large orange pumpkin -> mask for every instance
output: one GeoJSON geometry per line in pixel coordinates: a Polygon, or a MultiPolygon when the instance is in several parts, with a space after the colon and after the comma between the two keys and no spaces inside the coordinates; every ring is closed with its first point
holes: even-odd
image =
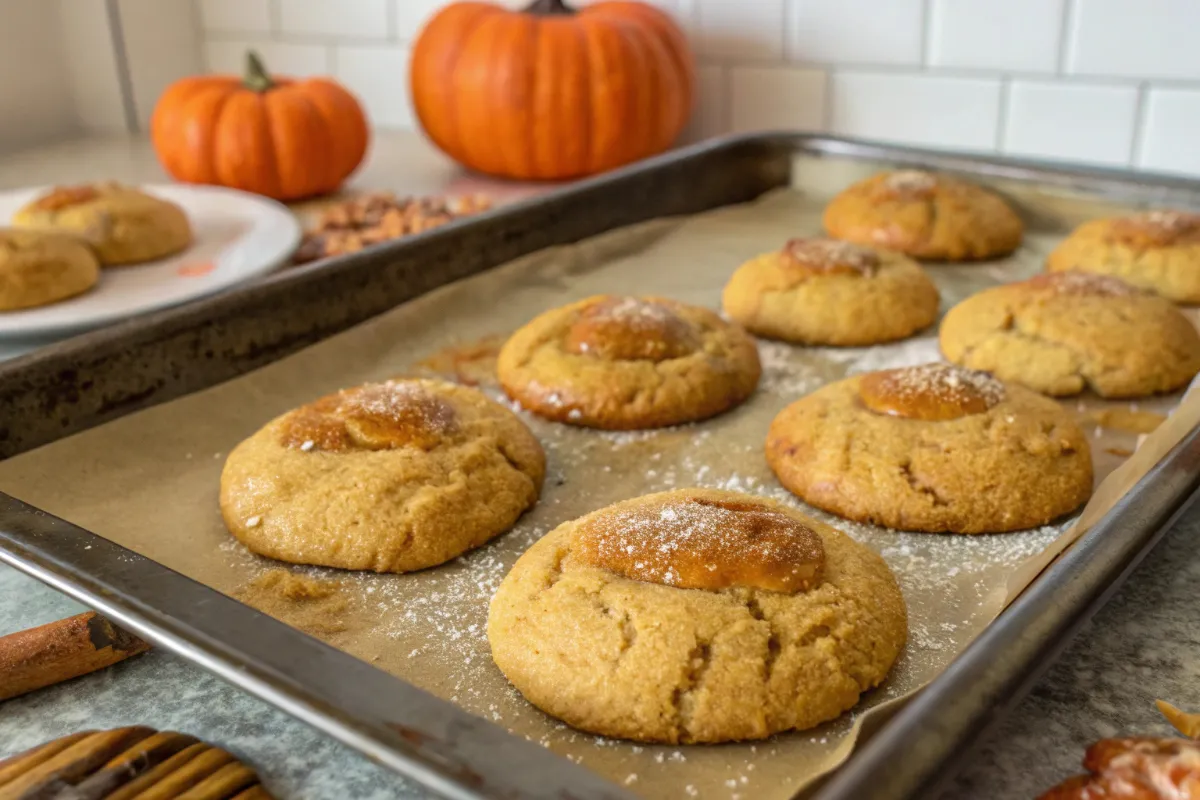
{"type": "Polygon", "coordinates": [[[223,185],[289,201],[332,192],[358,167],[365,154],[369,138],[367,122],[360,104],[348,91],[329,79],[317,78],[301,80],[269,75],[255,54],[248,53],[246,76],[199,76],[185,78],[169,86],[158,101],[151,120],[151,138],[160,162],[172,177],[183,182],[223,185]]]}
{"type": "Polygon", "coordinates": [[[521,12],[482,2],[452,2],[429,21],[414,46],[411,67],[411,97],[417,116],[430,138],[452,158],[481,172],[520,179],[564,179],[600,172],[665,150],[675,141],[691,114],[695,65],[683,34],[665,13],[645,3],[611,0],[572,10],[560,0],[538,0],[521,12]]]}

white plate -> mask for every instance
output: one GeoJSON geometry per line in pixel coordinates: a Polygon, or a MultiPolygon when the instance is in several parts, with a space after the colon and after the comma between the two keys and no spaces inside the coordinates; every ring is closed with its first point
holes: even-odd
{"type": "MultiPolygon", "coordinates": [[[[193,227],[194,244],[176,256],[140,265],[103,269],[98,284],[88,292],[62,302],[25,310],[0,312],[0,339],[47,339],[84,331],[129,318],[134,315],[186,302],[268,273],[289,258],[301,239],[300,223],[285,206],[264,197],[221,187],[180,185],[144,185],[140,189],[178,204],[185,211],[193,227]]],[[[7,225],[18,208],[46,191],[45,187],[0,192],[0,227],[7,225]]]]}

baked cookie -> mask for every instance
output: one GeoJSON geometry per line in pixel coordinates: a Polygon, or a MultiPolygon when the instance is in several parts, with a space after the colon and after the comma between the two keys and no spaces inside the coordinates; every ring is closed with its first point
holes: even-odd
{"type": "Polygon", "coordinates": [[[95,285],[99,278],[99,265],[95,255],[85,243],[70,236],[50,232],[13,229],[0,229],[0,312],[40,306],[60,301],[87,291],[95,285]]]}
{"type": "Polygon", "coordinates": [[[545,312],[517,331],[500,349],[497,367],[499,380],[510,397],[540,416],[581,426],[618,430],[664,427],[708,418],[738,405],[753,393],[761,373],[756,344],[740,327],[726,322],[712,311],[663,298],[600,295],[545,312]]]}
{"type": "Polygon", "coordinates": [[[1126,217],[1093,220],[1080,226],[1051,252],[1047,260],[1047,269],[1053,272],[1074,270],[1116,276],[1132,285],[1155,292],[1177,303],[1200,304],[1200,214],[1175,211],[1151,211],[1126,217]]]}
{"type": "Polygon", "coordinates": [[[524,553],[502,582],[489,607],[488,636],[496,665],[533,705],[575,727],[596,734],[648,742],[703,743],[760,739],[782,731],[809,728],[839,716],[884,679],[906,642],[906,606],[893,574],[880,556],[841,533],[777,502],[728,491],[685,489],[629,499],[558,526],[524,553]]]}
{"type": "Polygon", "coordinates": [[[790,240],[781,250],[761,255],[738,267],[723,291],[723,306],[726,314],[754,334],[795,343],[842,346],[864,346],[903,339],[932,324],[938,315],[939,295],[935,285],[918,264],[900,253],[829,239],[815,238],[790,240]]]}
{"type": "Polygon", "coordinates": [[[184,250],[193,240],[187,216],[177,204],[117,183],[109,182],[57,188],[20,208],[13,217],[13,224],[21,227],[56,230],[80,236],[93,246],[103,266],[128,265],[162,258],[184,250]]]}
{"type": "Polygon", "coordinates": [[[365,385],[330,395],[276,418],[230,452],[221,477],[220,505],[225,524],[233,535],[255,553],[288,562],[382,572],[407,572],[443,563],[505,532],[536,502],[544,476],[544,454],[536,439],[515,414],[473,389],[432,380],[405,380],[365,385]]]}
{"type": "Polygon", "coordinates": [[[985,374],[942,363],[868,373],[830,384],[789,405],[771,422],[766,445],[767,461],[784,486],[809,504],[849,519],[909,531],[980,533],[1012,531],[1043,525],[1077,508],[1091,496],[1093,472],[1088,443],[1075,421],[1055,402],[1018,386],[1007,386],[985,374]]]}
{"type": "Polygon", "coordinates": [[[836,196],[826,208],[823,217],[824,228],[835,238],[892,249],[920,259],[957,261],[987,259],[1007,255],[1020,246],[1024,228],[1019,217],[1001,197],[982,187],[946,176],[915,170],[880,173],[851,186],[836,196]]]}
{"type": "Polygon", "coordinates": [[[1187,384],[1200,369],[1200,335],[1186,317],[1165,299],[1144,293],[1113,277],[1077,272],[1043,273],[1027,281],[987,289],[964,300],[948,312],[939,330],[940,348],[948,360],[969,368],[989,372],[1004,381],[1019,383],[1042,393],[1058,396],[1073,395],[1088,387],[1103,397],[1126,398],[1171,391],[1187,384]]]}

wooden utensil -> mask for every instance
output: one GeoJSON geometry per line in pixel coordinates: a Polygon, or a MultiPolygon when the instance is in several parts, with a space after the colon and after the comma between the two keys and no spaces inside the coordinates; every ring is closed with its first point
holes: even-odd
{"type": "Polygon", "coordinates": [[[95,671],[146,651],[150,646],[140,639],[117,627],[93,611],[81,614],[34,628],[0,637],[0,701],[95,671]]]}
{"type": "Polygon", "coordinates": [[[86,731],[69,735],[0,761],[0,800],[166,800],[185,797],[191,800],[271,800],[271,796],[260,784],[256,773],[229,753],[205,743],[192,736],[171,731],[159,732],[143,725],[103,731],[86,731]]]}

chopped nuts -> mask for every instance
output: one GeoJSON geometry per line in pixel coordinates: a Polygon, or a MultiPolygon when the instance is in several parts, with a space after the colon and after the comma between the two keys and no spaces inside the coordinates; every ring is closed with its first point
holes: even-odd
{"type": "Polygon", "coordinates": [[[321,216],[314,227],[308,231],[293,258],[296,265],[357,251],[374,244],[426,231],[462,217],[485,211],[492,205],[486,196],[398,198],[390,193],[373,193],[354,198],[329,208],[321,216]]]}

